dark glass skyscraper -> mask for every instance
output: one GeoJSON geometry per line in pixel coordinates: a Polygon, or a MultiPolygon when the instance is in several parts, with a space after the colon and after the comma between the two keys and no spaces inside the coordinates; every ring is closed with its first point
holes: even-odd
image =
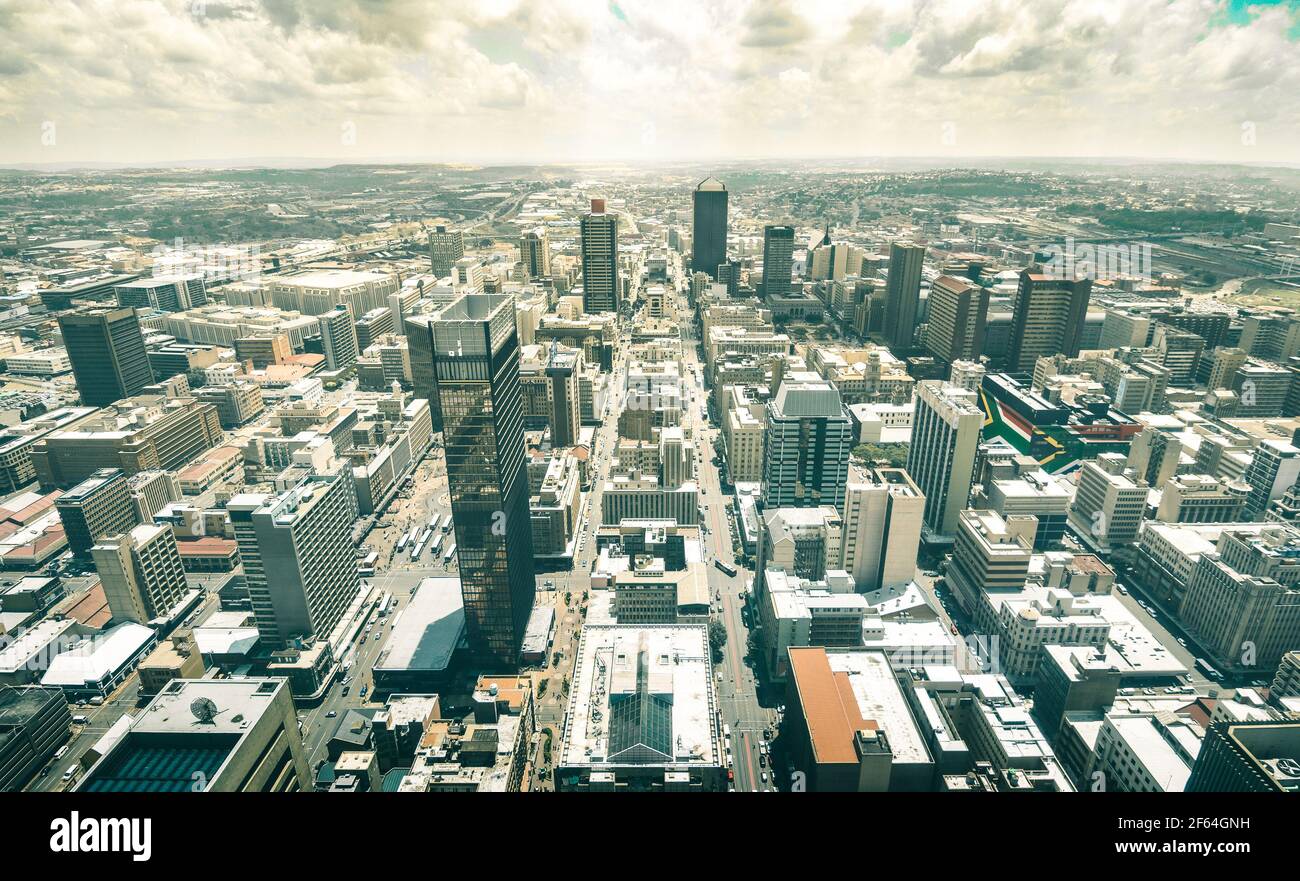
{"type": "Polygon", "coordinates": [[[786,296],[790,293],[792,286],[794,227],[785,225],[767,225],[764,230],[763,293],[765,297],[786,296]]]}
{"type": "Polygon", "coordinates": [[[524,459],[523,414],[519,376],[520,354],[512,295],[468,294],[453,302],[431,321],[437,394],[442,414],[447,473],[469,637],[473,652],[498,663],[514,665],[533,604],[535,589],[528,490],[524,459]]]}
{"type": "Polygon", "coordinates": [[[618,261],[618,216],[606,212],[605,199],[592,199],[590,212],[580,219],[582,268],[583,272],[583,308],[589,313],[618,311],[620,304],[618,261]]]}
{"type": "Polygon", "coordinates": [[[704,272],[715,278],[719,265],[726,261],[727,226],[728,220],[728,193],[724,185],[715,178],[710,177],[699,184],[694,192],[693,201],[693,231],[691,268],[693,272],[704,272]]]}
{"type": "Polygon", "coordinates": [[[895,355],[902,356],[912,345],[915,332],[925,247],[909,242],[896,242],[891,244],[889,267],[886,285],[884,332],[895,355]]]}
{"type": "Polygon", "coordinates": [[[83,405],[101,407],[135,394],[154,381],[138,319],[134,308],[115,308],[63,314],[59,319],[60,329],[83,405]]]}

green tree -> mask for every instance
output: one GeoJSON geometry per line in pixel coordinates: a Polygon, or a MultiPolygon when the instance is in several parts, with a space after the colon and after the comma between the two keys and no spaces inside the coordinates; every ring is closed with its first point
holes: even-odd
{"type": "Polygon", "coordinates": [[[724,648],[727,642],[728,635],[725,627],[720,621],[711,621],[708,628],[709,643],[713,660],[716,663],[722,660],[724,648]]]}
{"type": "Polygon", "coordinates": [[[906,466],[908,445],[901,443],[886,443],[882,444],[868,443],[863,443],[854,447],[851,453],[852,458],[862,463],[872,464],[882,462],[886,463],[891,467],[902,467],[906,466]]]}

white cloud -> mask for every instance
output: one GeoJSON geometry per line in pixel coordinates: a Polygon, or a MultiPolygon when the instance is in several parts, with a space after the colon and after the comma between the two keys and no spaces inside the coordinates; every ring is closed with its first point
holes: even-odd
{"type": "Polygon", "coordinates": [[[904,153],[912,154],[1151,155],[1248,161],[1300,161],[1300,58],[1295,7],[1258,7],[1247,22],[1229,24],[1222,0],[714,0],[657,0],[653,3],[600,0],[431,0],[49,0],[0,0],[0,162],[133,161],[280,155],[348,158],[537,159],[904,153]],[[345,120],[356,125],[356,144],[341,144],[338,131],[345,120]],[[1256,123],[1256,144],[1241,144],[1241,122],[1256,123]],[[57,143],[42,144],[41,125],[57,122],[57,143]],[[941,131],[960,133],[956,146],[941,141],[941,131]]]}

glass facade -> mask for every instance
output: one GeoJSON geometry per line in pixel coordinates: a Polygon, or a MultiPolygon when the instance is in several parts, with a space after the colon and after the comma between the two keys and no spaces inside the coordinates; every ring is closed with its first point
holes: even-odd
{"type": "Polygon", "coordinates": [[[535,585],[527,484],[524,462],[523,416],[519,375],[520,356],[512,296],[470,294],[450,305],[433,322],[434,361],[443,428],[448,481],[471,650],[502,663],[515,663],[534,598],[535,585]]]}

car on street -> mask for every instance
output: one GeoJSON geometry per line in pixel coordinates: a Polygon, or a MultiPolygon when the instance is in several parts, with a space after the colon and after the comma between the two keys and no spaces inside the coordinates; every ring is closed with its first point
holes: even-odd
{"type": "Polygon", "coordinates": [[[326,714],[326,718],[334,718],[337,716],[337,712],[334,710],[329,710],[326,714]]]}

